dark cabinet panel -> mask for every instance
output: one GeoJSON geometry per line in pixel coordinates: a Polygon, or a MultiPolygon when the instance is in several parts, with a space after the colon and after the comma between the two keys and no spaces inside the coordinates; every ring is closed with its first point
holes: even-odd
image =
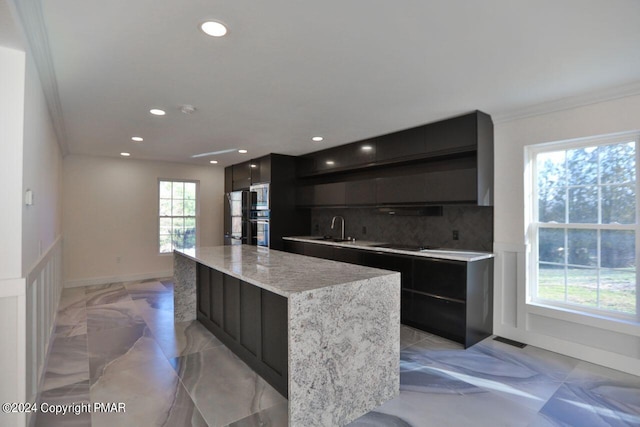
{"type": "Polygon", "coordinates": [[[198,313],[207,318],[211,317],[210,316],[210,269],[198,263],[197,268],[197,303],[198,313]]]}
{"type": "Polygon", "coordinates": [[[224,304],[223,329],[230,337],[236,341],[239,339],[240,327],[240,280],[224,274],[223,286],[224,304]]]}
{"type": "Polygon", "coordinates": [[[415,203],[426,202],[425,189],[425,183],[426,179],[425,174],[416,174],[410,175],[380,178],[376,179],[376,198],[378,204],[392,204],[415,203]]]}
{"type": "Polygon", "coordinates": [[[246,162],[240,163],[232,166],[232,175],[233,179],[232,185],[233,191],[249,189],[251,182],[251,171],[250,162],[248,161],[246,162]]]}
{"type": "Polygon", "coordinates": [[[240,283],[240,344],[253,355],[258,357],[261,344],[260,342],[261,336],[261,289],[242,280],[240,283]]]}
{"type": "Polygon", "coordinates": [[[392,160],[399,160],[423,155],[425,151],[425,126],[418,127],[378,137],[376,162],[388,162],[392,160]]]}
{"type": "Polygon", "coordinates": [[[256,159],[251,160],[250,162],[251,184],[269,183],[271,180],[271,156],[263,156],[263,157],[256,159]]]}
{"type": "Polygon", "coordinates": [[[413,266],[413,259],[407,256],[397,255],[381,252],[363,251],[362,256],[362,264],[371,267],[399,272],[401,273],[401,288],[411,288],[413,279],[412,264],[413,266]]]}
{"type": "Polygon", "coordinates": [[[467,262],[432,259],[415,259],[413,264],[414,268],[413,287],[414,290],[444,297],[465,301],[467,281],[466,272],[467,262]]]}
{"type": "Polygon", "coordinates": [[[225,168],[225,193],[233,191],[233,166],[230,166],[225,168]]]}
{"type": "Polygon", "coordinates": [[[288,338],[288,320],[287,299],[281,296],[268,291],[262,290],[261,320],[262,324],[262,361],[280,376],[287,378],[288,356],[287,352],[288,346],[287,342],[288,338]]]}
{"type": "Polygon", "coordinates": [[[466,326],[465,303],[454,302],[449,300],[424,295],[413,291],[406,290],[401,294],[405,301],[403,304],[405,311],[402,316],[406,324],[428,331],[433,332],[441,336],[460,342],[464,343],[466,326]]]}
{"type": "Polygon", "coordinates": [[[333,259],[337,261],[342,262],[354,264],[362,264],[363,252],[359,250],[335,246],[333,253],[333,259]]]}
{"type": "Polygon", "coordinates": [[[302,163],[302,168],[303,174],[319,174],[348,169],[356,166],[360,167],[375,163],[376,159],[377,143],[375,139],[370,139],[348,144],[317,152],[305,157],[308,161],[302,163]]]}
{"type": "Polygon", "coordinates": [[[345,182],[339,182],[337,183],[332,183],[315,185],[313,188],[313,197],[312,206],[345,206],[345,182]]]}
{"type": "Polygon", "coordinates": [[[198,263],[196,291],[198,308],[197,319],[229,348],[285,397],[288,395],[288,341],[288,322],[287,299],[198,263]],[[203,311],[206,308],[207,294],[209,302],[210,316],[203,311]]]}
{"type": "Polygon", "coordinates": [[[436,122],[425,126],[425,153],[433,154],[440,153],[444,154],[470,150],[475,150],[477,143],[477,113],[473,113],[436,122]]]}
{"type": "Polygon", "coordinates": [[[305,243],[287,240],[284,240],[284,251],[292,253],[304,255],[304,251],[305,243]]]}
{"type": "Polygon", "coordinates": [[[334,250],[333,246],[320,244],[305,244],[304,249],[304,255],[309,256],[327,259],[333,259],[334,250]]]}
{"type": "Polygon", "coordinates": [[[477,198],[476,185],[477,179],[476,175],[477,171],[474,167],[470,169],[459,169],[433,172],[424,175],[422,180],[423,190],[423,196],[425,201],[440,202],[444,203],[449,202],[475,202],[477,198]]]}
{"type": "Polygon", "coordinates": [[[213,269],[209,269],[210,279],[210,296],[211,300],[210,305],[210,314],[209,318],[217,327],[222,328],[224,308],[224,294],[223,273],[213,269]]]}
{"type": "Polygon", "coordinates": [[[367,180],[351,181],[345,182],[345,202],[347,206],[364,205],[376,205],[376,182],[372,179],[367,180]]]}

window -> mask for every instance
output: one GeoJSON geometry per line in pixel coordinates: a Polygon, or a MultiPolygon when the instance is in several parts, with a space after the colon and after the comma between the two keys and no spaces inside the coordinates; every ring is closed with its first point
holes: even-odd
{"type": "Polygon", "coordinates": [[[197,182],[160,180],[159,185],[159,253],[169,253],[176,249],[183,249],[196,248],[197,202],[197,182]]]}
{"type": "Polygon", "coordinates": [[[529,165],[531,169],[531,190],[528,236],[531,247],[528,289],[529,301],[615,317],[638,318],[638,282],[636,273],[638,228],[637,216],[638,202],[637,170],[638,166],[637,156],[638,134],[540,145],[528,148],[529,165]]]}

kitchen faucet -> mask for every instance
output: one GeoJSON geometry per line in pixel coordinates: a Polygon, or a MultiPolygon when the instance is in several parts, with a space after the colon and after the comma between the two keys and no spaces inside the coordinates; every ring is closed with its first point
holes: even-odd
{"type": "Polygon", "coordinates": [[[343,217],[341,216],[334,216],[332,219],[331,224],[331,228],[333,231],[335,224],[335,220],[339,217],[342,221],[341,236],[341,240],[345,240],[345,221],[343,217]]]}

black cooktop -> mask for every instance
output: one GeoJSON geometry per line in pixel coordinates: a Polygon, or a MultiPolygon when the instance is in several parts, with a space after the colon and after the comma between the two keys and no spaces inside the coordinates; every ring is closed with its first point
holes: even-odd
{"type": "Polygon", "coordinates": [[[428,245],[426,245],[420,246],[416,245],[396,244],[391,243],[387,244],[380,245],[377,247],[386,248],[399,250],[412,251],[420,251],[426,249],[436,249],[436,247],[428,245]]]}

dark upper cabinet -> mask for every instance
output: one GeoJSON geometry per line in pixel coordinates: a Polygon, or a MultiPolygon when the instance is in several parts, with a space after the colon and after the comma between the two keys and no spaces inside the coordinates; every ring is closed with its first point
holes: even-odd
{"type": "Polygon", "coordinates": [[[250,168],[251,161],[240,163],[232,166],[232,191],[244,190],[248,190],[251,184],[251,166],[250,168]]]}
{"type": "Polygon", "coordinates": [[[229,166],[225,168],[225,193],[227,193],[233,191],[233,166],[229,166]]]}
{"type": "Polygon", "coordinates": [[[271,156],[267,155],[257,159],[252,159],[250,162],[251,184],[269,183],[271,180],[271,156]]]}
{"type": "Polygon", "coordinates": [[[383,163],[387,163],[394,160],[410,159],[424,154],[426,145],[425,136],[426,132],[425,130],[426,126],[422,126],[409,129],[378,137],[379,142],[377,146],[376,162],[383,163]]]}
{"type": "Polygon", "coordinates": [[[424,135],[425,141],[424,154],[445,154],[463,151],[471,151],[476,150],[477,146],[478,130],[478,117],[477,113],[473,113],[433,123],[424,127],[424,135]]]}
{"type": "Polygon", "coordinates": [[[298,193],[298,206],[348,206],[464,203],[490,207],[493,203],[493,124],[490,116],[478,111],[469,114],[369,139],[312,153],[302,157],[298,168],[303,189],[298,193]],[[333,198],[327,200],[324,190],[329,182],[336,189],[337,181],[345,183],[345,200],[343,204],[333,198]]]}
{"type": "Polygon", "coordinates": [[[296,188],[296,205],[305,207],[326,206],[344,206],[346,201],[345,198],[345,183],[327,183],[329,184],[307,185],[301,185],[296,188]]]}
{"type": "Polygon", "coordinates": [[[375,140],[365,140],[354,143],[344,145],[316,152],[308,156],[304,156],[299,169],[302,175],[309,175],[347,170],[356,167],[361,167],[376,163],[377,143],[375,140]]]}
{"type": "Polygon", "coordinates": [[[376,183],[374,179],[367,179],[369,180],[347,181],[345,184],[345,204],[349,206],[368,205],[376,205],[376,183]]]}

